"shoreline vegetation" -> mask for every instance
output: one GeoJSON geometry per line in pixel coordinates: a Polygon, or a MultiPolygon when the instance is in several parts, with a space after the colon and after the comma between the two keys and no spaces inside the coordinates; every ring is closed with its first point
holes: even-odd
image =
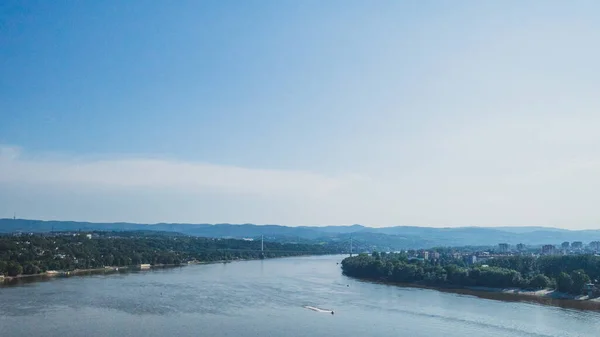
{"type": "MultiPolygon", "coordinates": [[[[165,265],[166,264],[158,265],[142,266],[138,265],[126,266],[113,266],[100,268],[82,269],[76,269],[68,271],[54,271],[54,270],[43,272],[36,274],[22,274],[15,276],[6,276],[0,275],[0,286],[18,283],[22,281],[48,279],[63,278],[77,276],[108,274],[139,272],[146,272],[152,270],[178,268],[195,265],[202,265],[226,263],[248,261],[259,260],[262,258],[246,258],[244,259],[227,260],[205,261],[189,261],[188,263],[165,265]]],[[[265,259],[271,259],[280,258],[282,257],[271,257],[265,259]]]]}
{"type": "Polygon", "coordinates": [[[595,284],[600,276],[600,257],[592,255],[550,256],[535,257],[531,256],[508,256],[486,261],[486,264],[475,264],[467,265],[461,260],[447,256],[432,260],[423,260],[409,259],[405,254],[399,253],[384,254],[375,252],[370,255],[364,254],[345,258],[342,262],[342,270],[345,275],[359,279],[397,286],[424,288],[456,293],[474,295],[480,297],[507,300],[531,300],[544,304],[563,305],[558,301],[571,302],[571,306],[597,310],[600,309],[600,293],[595,284]],[[585,305],[575,304],[575,302],[589,303],[585,305]]]}
{"type": "Polygon", "coordinates": [[[106,273],[187,266],[195,264],[224,263],[235,261],[252,260],[293,256],[339,254],[341,250],[336,246],[328,245],[263,242],[249,239],[243,240],[194,237],[153,232],[108,232],[74,233],[55,232],[42,234],[17,234],[0,236],[0,284],[29,279],[42,278],[65,277],[76,275],[106,273]]]}

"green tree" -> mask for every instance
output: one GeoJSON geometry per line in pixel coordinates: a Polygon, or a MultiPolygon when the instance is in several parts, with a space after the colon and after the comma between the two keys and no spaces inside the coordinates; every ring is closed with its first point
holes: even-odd
{"type": "Polygon", "coordinates": [[[556,281],[556,287],[558,291],[567,293],[571,291],[573,285],[573,281],[570,275],[564,272],[561,272],[558,276],[557,280],[556,281]]]}
{"type": "Polygon", "coordinates": [[[546,288],[550,287],[551,283],[551,281],[549,278],[542,274],[536,274],[534,277],[529,280],[528,285],[533,288],[540,289],[546,288]]]}
{"type": "Polygon", "coordinates": [[[38,274],[40,273],[40,268],[33,264],[29,263],[25,265],[25,266],[23,269],[23,273],[27,275],[38,274]]]}
{"type": "Polygon", "coordinates": [[[8,276],[17,276],[23,273],[23,269],[21,265],[18,262],[10,261],[7,266],[7,272],[8,276]]]}
{"type": "Polygon", "coordinates": [[[584,290],[586,284],[590,282],[590,278],[589,277],[585,272],[584,270],[576,270],[571,273],[572,284],[570,293],[575,294],[582,294],[584,290]]]}
{"type": "Polygon", "coordinates": [[[467,268],[460,267],[454,264],[451,264],[445,267],[447,276],[447,279],[450,284],[459,285],[469,285],[469,272],[467,268]]]}
{"type": "Polygon", "coordinates": [[[0,261],[0,275],[2,275],[6,273],[7,265],[8,264],[4,261],[0,261]]]}

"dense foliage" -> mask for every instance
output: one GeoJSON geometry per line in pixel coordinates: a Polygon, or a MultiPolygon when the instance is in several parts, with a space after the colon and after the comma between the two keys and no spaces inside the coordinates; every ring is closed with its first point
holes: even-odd
{"type": "Polygon", "coordinates": [[[278,257],[299,255],[339,253],[337,248],[325,245],[285,244],[265,242],[264,253],[261,253],[261,241],[203,238],[169,234],[165,235],[155,232],[151,234],[138,232],[119,232],[117,233],[94,233],[94,237],[90,239],[84,234],[62,234],[42,235],[38,234],[14,236],[0,236],[0,275],[15,276],[21,274],[36,274],[50,270],[65,271],[80,269],[101,268],[107,266],[126,266],[142,264],[179,264],[189,261],[208,261],[278,257]]]}
{"type": "Polygon", "coordinates": [[[342,260],[343,271],[346,275],[361,278],[384,280],[394,282],[427,284],[431,285],[476,286],[500,288],[530,288],[539,289],[556,287],[558,291],[574,294],[582,294],[589,280],[600,278],[600,257],[589,255],[561,256],[545,256],[537,258],[530,256],[518,256],[492,259],[481,265],[476,264],[468,267],[464,265],[463,261],[450,258],[434,260],[409,260],[405,254],[384,254],[375,253],[371,255],[363,254],[342,260]]]}

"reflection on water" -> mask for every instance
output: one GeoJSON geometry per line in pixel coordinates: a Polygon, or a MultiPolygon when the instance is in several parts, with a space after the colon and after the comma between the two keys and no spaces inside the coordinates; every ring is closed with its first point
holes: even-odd
{"type": "Polygon", "coordinates": [[[326,335],[332,337],[352,335],[375,336],[498,336],[595,336],[600,326],[600,312],[575,310],[584,306],[586,302],[545,300],[562,307],[538,305],[509,294],[476,292],[465,290],[452,293],[418,288],[409,288],[358,281],[342,276],[338,264],[342,257],[303,257],[211,265],[200,265],[166,270],[43,279],[49,281],[32,283],[25,279],[12,286],[0,288],[0,324],[3,336],[121,336],[289,336],[326,335]],[[335,310],[335,315],[321,314],[305,307],[335,310]]]}

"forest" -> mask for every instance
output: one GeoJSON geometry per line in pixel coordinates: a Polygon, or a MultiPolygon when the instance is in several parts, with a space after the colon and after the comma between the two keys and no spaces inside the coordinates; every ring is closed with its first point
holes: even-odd
{"type": "Polygon", "coordinates": [[[62,271],[71,271],[77,269],[90,269],[108,266],[129,266],[142,264],[163,265],[176,265],[193,261],[204,262],[241,259],[251,259],[305,255],[331,254],[341,252],[338,247],[330,245],[264,243],[264,252],[261,252],[261,239],[252,241],[244,240],[193,237],[174,233],[148,232],[94,232],[92,233],[62,233],[11,235],[0,236],[0,275],[11,276],[38,274],[51,270],[62,271]]]}
{"type": "Polygon", "coordinates": [[[346,258],[342,262],[342,268],[345,275],[366,279],[403,283],[414,283],[426,285],[469,286],[475,286],[499,288],[511,288],[534,289],[553,288],[561,292],[578,295],[583,293],[587,284],[600,278],[600,257],[591,255],[543,256],[539,257],[529,256],[510,256],[488,260],[485,265],[480,264],[466,265],[462,260],[450,258],[427,260],[409,259],[405,254],[397,253],[386,254],[375,252],[371,254],[363,254],[346,258]]]}

